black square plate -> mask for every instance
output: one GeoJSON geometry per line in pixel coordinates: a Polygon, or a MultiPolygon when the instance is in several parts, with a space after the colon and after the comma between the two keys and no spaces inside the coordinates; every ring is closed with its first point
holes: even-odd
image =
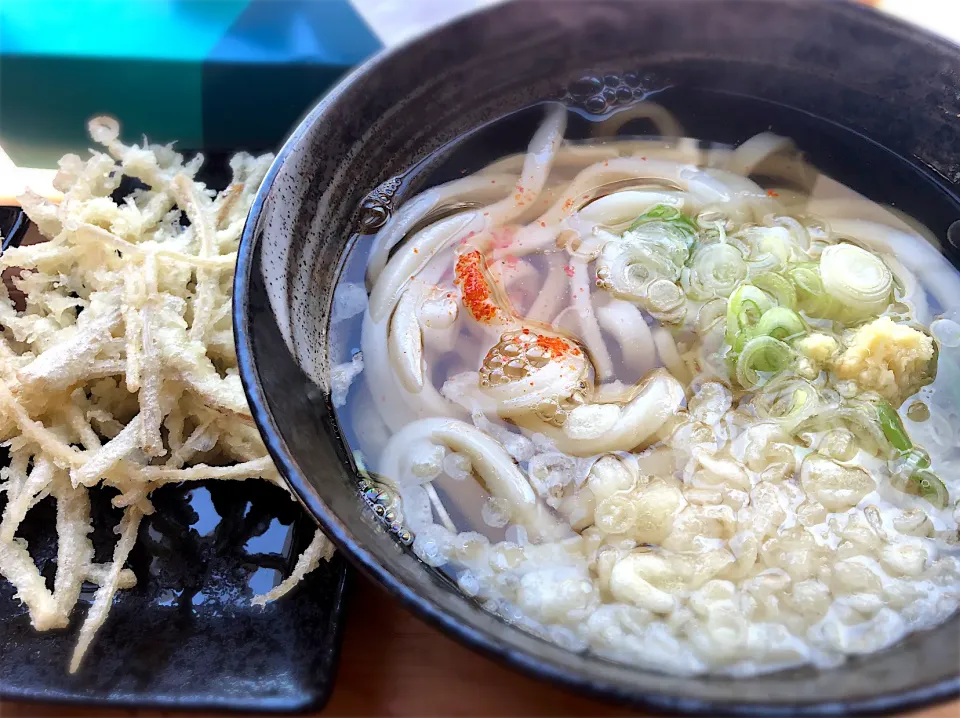
{"type": "MultiPolygon", "coordinates": [[[[157,511],[142,521],[137,544],[128,563],[139,579],[136,588],[118,593],[110,614],[76,676],[66,672],[78,629],[94,594],[84,591],[67,630],[38,633],[31,628],[26,608],[15,598],[13,585],[0,578],[0,698],[121,706],[290,712],[321,708],[328,700],[336,673],[349,577],[345,562],[338,554],[306,577],[292,593],[262,609],[250,605],[251,596],[267,591],[287,575],[316,528],[313,522],[284,490],[262,481],[214,482],[162,487],[151,496],[157,511]]],[[[55,504],[49,497],[33,508],[19,531],[51,585],[56,566],[55,504]]],[[[120,512],[110,506],[111,490],[99,488],[91,492],[95,531],[93,538],[98,561],[109,560],[120,512]]],[[[0,208],[0,229],[6,245],[20,242],[29,224],[17,208],[0,208]]],[[[207,182],[214,187],[226,166],[226,157],[208,159],[207,182]]],[[[0,493],[0,511],[7,499],[0,493]]]]}

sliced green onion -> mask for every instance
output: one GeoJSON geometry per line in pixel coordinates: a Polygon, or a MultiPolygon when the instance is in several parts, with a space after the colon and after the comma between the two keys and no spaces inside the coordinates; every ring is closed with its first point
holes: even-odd
{"type": "Polygon", "coordinates": [[[757,386],[761,383],[761,378],[758,372],[778,372],[787,368],[792,362],[794,358],[794,352],[786,343],[769,336],[759,336],[747,341],[737,359],[736,368],[736,376],[739,383],[745,388],[751,388],[757,386]]]}
{"type": "Polygon", "coordinates": [[[926,470],[919,470],[911,474],[904,482],[901,478],[890,481],[894,487],[909,495],[917,496],[925,500],[938,509],[945,509],[949,504],[949,492],[941,480],[933,472],[926,470]]]}
{"type": "Polygon", "coordinates": [[[819,265],[814,262],[804,262],[793,265],[788,269],[787,274],[796,288],[797,306],[811,317],[829,318],[843,308],[837,305],[837,301],[824,290],[821,278],[819,265]]]}
{"type": "Polygon", "coordinates": [[[822,251],[819,264],[821,282],[824,290],[842,304],[847,315],[860,318],[879,315],[890,304],[893,287],[893,276],[890,270],[878,256],[853,244],[844,243],[829,246],[822,251]]]}
{"type": "Polygon", "coordinates": [[[823,293],[823,287],[818,263],[812,262],[802,262],[791,266],[788,270],[788,275],[793,282],[797,289],[798,299],[806,298],[809,295],[818,295],[823,293]]]}
{"type": "Polygon", "coordinates": [[[779,306],[785,307],[789,309],[795,309],[797,305],[797,292],[792,282],[781,275],[771,272],[767,272],[751,277],[751,283],[762,290],[773,296],[779,306]]]}
{"type": "Polygon", "coordinates": [[[764,335],[773,337],[780,340],[797,336],[806,332],[806,327],[800,316],[795,312],[785,307],[774,307],[764,312],[754,331],[756,336],[764,335]]]}
{"type": "Polygon", "coordinates": [[[605,242],[596,263],[597,285],[618,297],[643,304],[652,283],[661,278],[675,283],[680,278],[690,257],[690,250],[697,237],[696,227],[692,221],[673,207],[658,205],[636,219],[624,233],[616,240],[605,242]]]}
{"type": "Polygon", "coordinates": [[[727,307],[727,303],[724,299],[718,298],[704,303],[698,312],[696,322],[696,330],[701,336],[707,334],[717,321],[725,316],[727,307]]]}
{"type": "Polygon", "coordinates": [[[730,295],[736,287],[747,275],[747,266],[740,251],[732,245],[718,242],[707,245],[701,245],[693,254],[689,271],[684,273],[681,279],[684,289],[691,298],[703,300],[715,297],[725,297],[730,295]]]}
{"type": "Polygon", "coordinates": [[[892,446],[897,450],[904,453],[914,447],[906,431],[898,414],[887,401],[881,400],[876,403],[878,418],[879,422],[884,435],[892,446]]]}
{"type": "Polygon", "coordinates": [[[811,404],[816,393],[806,388],[796,388],[791,392],[789,404],[786,409],[781,415],[781,418],[795,417],[799,415],[807,406],[811,404]]]}
{"type": "Polygon", "coordinates": [[[695,237],[699,229],[696,223],[676,208],[671,206],[659,204],[653,207],[639,217],[629,226],[627,231],[632,231],[637,229],[644,224],[655,221],[667,222],[675,225],[677,229],[681,229],[690,235],[691,240],[695,237]]]}
{"type": "Polygon", "coordinates": [[[734,377],[736,376],[737,365],[739,356],[735,351],[728,351],[723,358],[727,376],[734,377]]]}
{"type": "Polygon", "coordinates": [[[758,417],[762,419],[770,419],[778,422],[789,430],[814,414],[820,406],[821,401],[818,390],[807,381],[800,379],[789,379],[785,382],[778,378],[772,381],[754,399],[752,403],[758,417]]]}
{"type": "Polygon", "coordinates": [[[728,302],[727,313],[726,339],[729,344],[739,350],[736,346],[738,337],[746,329],[752,328],[757,324],[764,313],[772,307],[772,301],[763,291],[750,284],[743,284],[730,297],[728,302]]]}
{"type": "Polygon", "coordinates": [[[791,253],[792,238],[789,231],[783,227],[777,226],[746,226],[730,238],[730,242],[738,244],[753,272],[761,272],[775,270],[781,270],[789,260],[791,253]]]}
{"type": "Polygon", "coordinates": [[[884,434],[878,425],[874,406],[865,402],[852,402],[848,406],[824,408],[803,422],[795,429],[795,433],[802,433],[808,431],[818,432],[828,428],[834,428],[839,425],[847,427],[857,435],[861,441],[868,440],[881,452],[888,455],[890,451],[890,445],[884,434]]]}
{"type": "Polygon", "coordinates": [[[922,446],[915,446],[903,453],[903,464],[914,469],[930,469],[930,456],[922,446]]]}

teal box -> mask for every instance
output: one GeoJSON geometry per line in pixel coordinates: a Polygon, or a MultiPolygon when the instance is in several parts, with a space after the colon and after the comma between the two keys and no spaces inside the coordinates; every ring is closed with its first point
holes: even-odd
{"type": "Polygon", "coordinates": [[[90,145],[85,126],[89,117],[108,113],[120,119],[126,138],[146,136],[152,141],[178,141],[178,147],[188,150],[274,149],[311,104],[348,69],[379,49],[382,45],[347,0],[1,0],[0,5],[0,143],[18,165],[52,166],[65,151],[79,151],[90,145]]]}

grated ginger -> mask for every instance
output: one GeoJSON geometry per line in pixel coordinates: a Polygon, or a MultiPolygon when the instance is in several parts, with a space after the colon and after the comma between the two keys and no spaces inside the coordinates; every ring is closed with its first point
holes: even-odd
{"type": "Polygon", "coordinates": [[[795,347],[799,352],[815,362],[819,364],[825,364],[829,362],[837,352],[839,348],[838,342],[832,337],[828,335],[819,333],[814,333],[797,341],[795,347]]]}
{"type": "Polygon", "coordinates": [[[926,334],[908,326],[896,324],[888,317],[881,317],[861,327],[855,332],[852,342],[834,362],[833,369],[840,379],[855,380],[861,390],[874,390],[896,406],[932,379],[927,369],[934,354],[933,339],[926,334]]]}

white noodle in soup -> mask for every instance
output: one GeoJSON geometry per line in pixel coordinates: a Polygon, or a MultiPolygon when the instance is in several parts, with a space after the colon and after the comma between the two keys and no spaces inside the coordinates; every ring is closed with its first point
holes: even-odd
{"type": "MultiPolygon", "coordinates": [[[[367,265],[369,300],[363,308],[360,350],[334,371],[337,409],[351,425],[364,496],[421,560],[450,574],[463,592],[505,620],[567,648],[670,673],[749,675],[805,664],[825,667],[890,646],[912,631],[933,628],[952,615],[960,599],[958,405],[953,399],[960,374],[960,279],[950,263],[902,219],[823,175],[801,193],[790,176],[816,177],[787,139],[764,133],[733,149],[699,149],[696,140],[565,141],[566,111],[550,108],[525,155],[503,158],[482,171],[428,190],[404,203],[374,238],[367,265]]],[[[359,314],[360,284],[341,283],[337,290],[359,314]]]]}

